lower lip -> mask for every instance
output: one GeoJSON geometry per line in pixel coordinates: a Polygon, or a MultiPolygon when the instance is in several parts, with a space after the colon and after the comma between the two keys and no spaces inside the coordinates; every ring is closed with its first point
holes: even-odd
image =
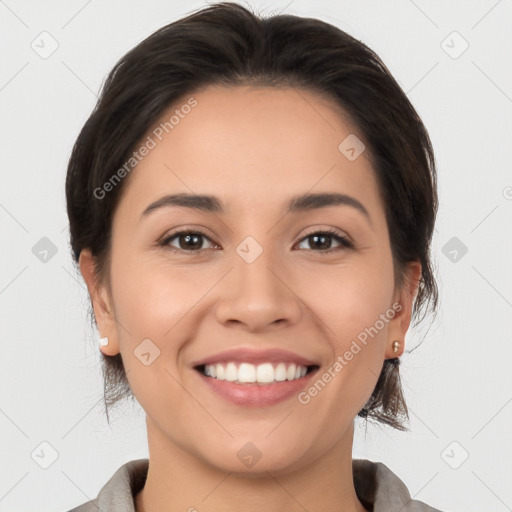
{"type": "Polygon", "coordinates": [[[263,407],[273,405],[286,400],[295,395],[301,392],[318,370],[318,367],[301,378],[290,381],[275,381],[270,384],[263,384],[251,383],[239,384],[229,381],[221,380],[205,376],[200,370],[194,370],[205,383],[215,392],[223,398],[237,405],[249,407],[263,407]]]}

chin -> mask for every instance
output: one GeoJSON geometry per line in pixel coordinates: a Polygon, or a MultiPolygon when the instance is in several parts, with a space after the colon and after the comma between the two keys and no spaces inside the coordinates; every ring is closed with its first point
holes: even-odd
{"type": "Polygon", "coordinates": [[[283,440],[277,436],[272,441],[270,438],[252,441],[246,434],[243,438],[232,439],[225,445],[213,447],[213,443],[218,443],[218,437],[203,453],[202,458],[210,465],[224,471],[256,476],[265,476],[269,472],[273,474],[278,473],[285,474],[307,463],[304,458],[304,452],[296,448],[301,445],[300,440],[293,441],[293,438],[288,437],[289,445],[283,445],[283,440]]]}

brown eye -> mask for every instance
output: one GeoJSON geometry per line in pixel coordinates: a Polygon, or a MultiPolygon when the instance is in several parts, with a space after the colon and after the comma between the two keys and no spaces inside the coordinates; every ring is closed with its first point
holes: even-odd
{"type": "Polygon", "coordinates": [[[341,235],[335,230],[325,230],[313,232],[305,236],[300,242],[307,241],[314,252],[324,253],[333,251],[340,248],[352,248],[353,244],[345,237],[341,235]],[[332,243],[333,239],[339,243],[339,246],[334,248],[330,247],[332,243]]]}
{"type": "Polygon", "coordinates": [[[188,231],[184,230],[175,233],[162,240],[161,245],[170,247],[172,252],[198,252],[204,248],[203,243],[205,239],[210,240],[204,233],[193,231],[188,231]],[[171,245],[171,241],[176,240],[178,244],[178,247],[171,245]]]}
{"type": "MultiPolygon", "coordinates": [[[[204,241],[207,240],[216,245],[207,235],[199,231],[183,230],[174,233],[163,239],[160,245],[169,248],[171,252],[180,253],[185,253],[200,252],[204,249],[208,249],[208,247],[204,247],[204,241]],[[177,246],[171,243],[177,243],[177,246]]],[[[328,253],[341,249],[353,248],[352,242],[348,239],[334,230],[324,230],[312,232],[303,237],[300,243],[307,241],[310,245],[310,250],[321,254],[328,253]],[[339,244],[338,247],[332,247],[333,240],[339,244]]]]}

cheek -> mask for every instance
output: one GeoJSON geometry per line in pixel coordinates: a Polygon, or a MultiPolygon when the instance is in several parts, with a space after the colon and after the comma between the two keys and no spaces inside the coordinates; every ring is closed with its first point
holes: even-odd
{"type": "Polygon", "coordinates": [[[116,318],[118,322],[118,334],[123,362],[129,384],[136,398],[146,412],[152,416],[158,417],[158,408],[165,410],[180,410],[183,415],[191,408],[190,398],[179,383],[182,379],[179,366],[179,358],[183,347],[187,340],[194,338],[195,325],[191,320],[191,311],[198,299],[199,282],[191,283],[187,275],[177,270],[166,269],[135,260],[118,262],[112,275],[112,282],[115,287],[116,318]]]}
{"type": "Polygon", "coordinates": [[[319,273],[316,277],[314,293],[310,293],[308,303],[316,316],[320,318],[325,342],[329,344],[330,359],[317,375],[312,384],[301,397],[300,403],[307,404],[311,403],[318,421],[332,426],[332,436],[337,435],[340,425],[357,415],[367,401],[374,389],[382,368],[386,346],[387,326],[394,313],[390,303],[393,290],[393,276],[388,274],[393,271],[381,265],[358,267],[348,266],[323,277],[319,273]]]}
{"type": "MultiPolygon", "coordinates": [[[[343,264],[336,267],[312,269],[308,272],[307,282],[315,285],[306,287],[306,282],[301,286],[304,291],[302,297],[306,298],[308,305],[313,309],[315,314],[323,320],[326,334],[332,339],[337,340],[339,349],[343,349],[347,342],[374,325],[390,308],[394,290],[393,275],[393,269],[391,259],[383,255],[379,258],[369,258],[366,263],[356,259],[348,260],[343,264]]],[[[387,322],[383,327],[378,321],[379,337],[385,335],[387,322]]]]}
{"type": "MultiPolygon", "coordinates": [[[[199,283],[190,281],[190,276],[179,270],[152,263],[143,257],[113,260],[111,279],[114,291],[115,309],[120,347],[127,375],[133,371],[129,377],[132,381],[142,370],[147,379],[152,379],[160,372],[160,368],[176,361],[181,349],[182,340],[190,337],[191,331],[183,335],[183,330],[198,299],[199,283]],[[144,359],[155,360],[146,368],[141,368],[144,359]],[[141,359],[141,354],[149,354],[141,359]]],[[[175,370],[168,368],[173,375],[175,370]]]]}
{"type": "Polygon", "coordinates": [[[113,223],[112,237],[113,241],[111,257],[111,279],[121,351],[127,353],[132,350],[145,339],[153,339],[161,351],[167,348],[162,341],[172,334],[172,328],[190,307],[190,303],[193,298],[193,284],[187,283],[180,269],[172,267],[157,247],[149,247],[156,244],[157,234],[140,233],[131,226],[129,210],[136,207],[129,203],[118,211],[113,223]]]}
{"type": "MultiPolygon", "coordinates": [[[[359,259],[348,260],[343,266],[333,267],[327,272],[318,269],[311,277],[310,281],[316,285],[306,295],[308,304],[321,322],[325,339],[329,343],[330,360],[322,374],[318,375],[318,379],[329,382],[322,393],[326,399],[323,404],[341,403],[345,405],[336,412],[327,408],[324,412],[326,416],[331,414],[343,416],[348,409],[355,415],[364,405],[374,389],[382,367],[386,346],[388,322],[395,315],[390,301],[394,292],[392,258],[381,253],[379,257],[373,257],[364,262],[359,259]]],[[[317,388],[322,389],[322,383],[317,388]]]]}

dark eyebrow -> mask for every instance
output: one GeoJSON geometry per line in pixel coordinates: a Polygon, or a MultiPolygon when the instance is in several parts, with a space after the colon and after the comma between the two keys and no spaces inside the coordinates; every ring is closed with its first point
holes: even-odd
{"type": "MultiPolygon", "coordinates": [[[[345,194],[333,193],[308,193],[292,197],[287,206],[286,213],[294,213],[332,206],[340,205],[351,206],[364,214],[371,223],[371,218],[368,211],[361,202],[354,198],[345,194]]],[[[184,207],[206,212],[219,213],[224,213],[222,202],[219,198],[209,195],[197,195],[185,193],[164,196],[149,205],[143,212],[141,218],[160,208],[173,206],[184,207]]]]}

